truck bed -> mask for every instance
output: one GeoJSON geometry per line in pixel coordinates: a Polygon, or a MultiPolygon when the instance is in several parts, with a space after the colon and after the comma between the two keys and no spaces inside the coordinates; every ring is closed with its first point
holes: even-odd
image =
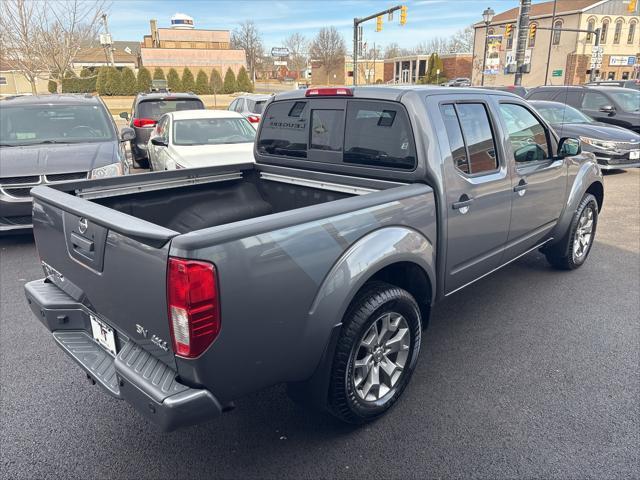
{"type": "Polygon", "coordinates": [[[171,369],[180,381],[193,387],[215,384],[214,394],[224,403],[253,388],[284,381],[300,381],[312,371],[336,320],[319,307],[326,303],[340,309],[342,300],[330,300],[342,290],[328,278],[341,257],[344,268],[364,268],[363,258],[353,257],[358,264],[348,267],[348,252],[366,236],[373,247],[378,241],[376,235],[386,228],[386,242],[420,251],[426,264],[433,264],[435,239],[435,203],[432,189],[424,184],[408,184],[274,166],[251,165],[156,173],[96,181],[75,182],[54,188],[38,187],[33,190],[35,238],[48,283],[56,286],[79,314],[78,322],[55,323],[60,315],[53,306],[53,322],[45,325],[53,331],[91,332],[92,316],[113,328],[117,353],[132,342],[171,369]],[[167,267],[170,257],[199,260],[215,264],[221,299],[222,329],[214,344],[197,363],[174,355],[167,311],[167,267]],[[248,331],[253,331],[250,343],[242,344],[248,331]],[[308,338],[316,338],[312,349],[304,344],[308,338]],[[320,312],[330,320],[312,321],[320,312]],[[267,348],[280,352],[277,356],[267,355],[267,348]],[[324,294],[317,292],[326,281],[324,294]]]}

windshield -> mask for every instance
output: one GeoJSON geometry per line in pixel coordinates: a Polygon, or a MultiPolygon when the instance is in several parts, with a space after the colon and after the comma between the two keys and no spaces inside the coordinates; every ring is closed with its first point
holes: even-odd
{"type": "Polygon", "coordinates": [[[536,109],[546,121],[552,124],[577,123],[593,123],[592,119],[576,109],[567,105],[558,104],[558,105],[534,105],[536,109]]]}
{"type": "Polygon", "coordinates": [[[632,90],[627,91],[611,91],[607,92],[618,104],[624,111],[631,112],[640,111],[640,91],[632,90]]]}
{"type": "Polygon", "coordinates": [[[174,122],[173,135],[173,141],[174,145],[212,145],[246,143],[252,143],[255,137],[256,131],[245,118],[204,118],[202,119],[196,119],[178,120],[174,122]]]}
{"type": "Polygon", "coordinates": [[[138,110],[136,118],[143,118],[157,120],[164,114],[176,111],[191,110],[201,110],[205,108],[201,100],[194,98],[180,99],[176,98],[172,99],[163,98],[165,99],[152,99],[140,102],[138,105],[138,110]]]}
{"type": "Polygon", "coordinates": [[[107,141],[115,139],[114,129],[102,107],[98,105],[51,105],[7,106],[3,105],[0,109],[0,145],[17,146],[56,143],[81,143],[107,141]]]}

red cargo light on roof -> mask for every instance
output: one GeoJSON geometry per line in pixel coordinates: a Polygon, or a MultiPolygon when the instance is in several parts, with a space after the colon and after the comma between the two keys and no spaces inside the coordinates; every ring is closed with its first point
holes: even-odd
{"type": "Polygon", "coordinates": [[[260,116],[254,115],[250,115],[246,118],[252,123],[259,123],[260,121],[260,116]]]}
{"type": "Polygon", "coordinates": [[[175,354],[187,358],[195,358],[202,354],[211,344],[219,334],[221,325],[218,289],[215,266],[211,263],[177,258],[169,258],[167,277],[167,295],[169,322],[172,341],[175,354]]]}
{"type": "Polygon", "coordinates": [[[145,118],[134,118],[133,123],[134,127],[152,127],[156,125],[157,124],[156,120],[145,118]]]}
{"type": "Polygon", "coordinates": [[[353,96],[353,90],[346,88],[312,88],[306,90],[305,97],[315,96],[353,96]]]}

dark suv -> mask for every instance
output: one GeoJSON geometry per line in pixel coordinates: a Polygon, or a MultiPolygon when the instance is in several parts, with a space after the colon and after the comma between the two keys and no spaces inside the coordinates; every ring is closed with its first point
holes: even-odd
{"type": "Polygon", "coordinates": [[[126,119],[135,132],[135,138],[131,142],[131,149],[134,166],[147,168],[148,164],[147,144],[151,134],[161,116],[174,111],[206,109],[203,101],[196,95],[192,93],[176,93],[158,92],[156,93],[140,93],[135,97],[130,114],[126,112],[121,112],[120,117],[126,119]]]}
{"type": "Polygon", "coordinates": [[[634,89],[618,87],[584,86],[545,86],[532,89],[526,96],[526,100],[546,100],[560,102],[575,107],[587,115],[598,121],[624,127],[640,133],[640,91],[634,89]]]}
{"type": "Polygon", "coordinates": [[[134,133],[130,127],[123,127],[119,134],[112,116],[100,98],[89,95],[62,94],[58,95],[23,96],[6,99],[0,102],[0,233],[31,228],[32,201],[30,191],[34,186],[52,184],[79,179],[111,177],[128,173],[129,168],[125,155],[124,142],[133,139],[134,133]]]}

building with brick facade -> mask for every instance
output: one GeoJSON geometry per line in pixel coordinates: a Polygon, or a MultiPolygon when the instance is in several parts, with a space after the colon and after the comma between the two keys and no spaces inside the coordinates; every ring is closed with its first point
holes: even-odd
{"type": "MultiPolygon", "coordinates": [[[[640,17],[638,13],[638,3],[627,0],[557,0],[555,18],[553,14],[554,1],[532,4],[530,12],[530,25],[534,24],[538,27],[534,36],[528,35],[525,57],[531,68],[530,73],[523,74],[522,86],[548,85],[559,85],[582,84],[589,80],[590,60],[596,36],[585,32],[557,31],[546,30],[553,27],[557,29],[601,29],[600,44],[604,50],[602,66],[596,73],[598,78],[620,80],[640,77],[638,66],[640,62],[640,17]]],[[[494,16],[487,30],[483,22],[475,23],[473,73],[472,81],[475,86],[481,84],[485,39],[487,31],[492,45],[496,46],[493,59],[496,64],[495,68],[485,68],[484,84],[488,86],[513,85],[515,76],[506,72],[507,65],[515,62],[515,49],[517,41],[517,21],[519,9],[513,8],[494,16]],[[513,25],[511,35],[505,35],[507,25],[513,25]]]]}
{"type": "MultiPolygon", "coordinates": [[[[353,85],[353,60],[351,56],[345,56],[343,60],[334,68],[329,71],[323,66],[321,62],[312,59],[311,64],[311,83],[314,85],[353,85]]],[[[385,65],[383,59],[358,59],[358,85],[379,84],[383,82],[384,70],[385,65]]]]}
{"type": "MultiPolygon", "coordinates": [[[[408,84],[417,83],[426,75],[428,68],[428,63],[430,55],[411,55],[407,56],[397,57],[384,60],[384,83],[401,84],[408,84]]],[[[441,73],[442,79],[451,79],[459,77],[465,77],[470,78],[472,67],[472,53],[455,53],[439,55],[443,63],[443,68],[441,73]]]]}
{"type": "Polygon", "coordinates": [[[206,30],[193,28],[193,22],[186,29],[184,24],[177,24],[172,18],[172,28],[158,28],[156,19],[150,21],[150,35],[145,35],[140,50],[140,56],[142,65],[152,70],[160,66],[166,73],[171,68],[175,68],[180,73],[184,67],[190,68],[194,74],[201,69],[208,75],[214,67],[223,77],[228,67],[237,75],[241,67],[246,67],[245,50],[231,49],[230,42],[230,30],[206,30]]]}

